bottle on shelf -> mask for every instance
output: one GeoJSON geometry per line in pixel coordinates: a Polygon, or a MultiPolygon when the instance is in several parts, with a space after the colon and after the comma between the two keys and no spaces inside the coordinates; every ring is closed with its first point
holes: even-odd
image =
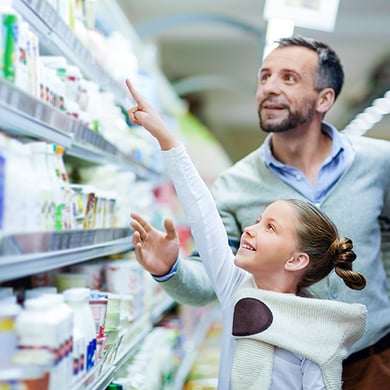
{"type": "Polygon", "coordinates": [[[53,149],[54,157],[53,161],[56,175],[59,183],[63,198],[63,203],[64,207],[63,212],[63,229],[68,230],[72,229],[75,225],[74,219],[75,217],[75,206],[74,202],[75,198],[75,194],[70,185],[68,177],[63,159],[64,149],[61,145],[54,144],[52,145],[53,149]]]}
{"type": "Polygon", "coordinates": [[[29,299],[24,302],[24,308],[16,319],[15,325],[17,337],[17,350],[14,355],[12,361],[14,365],[25,367],[36,366],[43,368],[49,375],[49,390],[65,390],[67,381],[62,368],[67,364],[64,361],[65,355],[61,353],[61,342],[63,326],[63,318],[58,316],[58,312],[54,311],[53,300],[42,294],[40,297],[29,299]]]}
{"type": "Polygon", "coordinates": [[[25,145],[14,139],[4,136],[0,136],[0,153],[4,159],[4,192],[3,215],[3,234],[10,234],[40,230],[40,222],[41,218],[40,209],[40,197],[39,190],[34,182],[34,172],[30,160],[29,149],[25,145]]]}
{"type": "Polygon", "coordinates": [[[53,148],[53,144],[46,144],[46,159],[47,171],[49,175],[49,178],[53,192],[54,204],[55,204],[54,213],[54,231],[60,231],[64,230],[64,212],[65,208],[64,197],[62,187],[62,180],[56,172],[55,156],[53,148]]]}
{"type": "Polygon", "coordinates": [[[8,367],[11,365],[11,361],[12,357],[16,350],[17,341],[16,338],[15,324],[15,320],[17,316],[21,311],[21,307],[15,303],[11,302],[6,302],[6,300],[0,299],[0,345],[2,346],[0,350],[0,367],[8,367]]]}
{"type": "Polygon", "coordinates": [[[1,39],[2,46],[0,51],[1,61],[1,72],[0,76],[13,84],[15,80],[17,58],[18,54],[17,50],[18,40],[18,33],[20,17],[12,6],[12,0],[3,0],[0,5],[1,29],[2,34],[1,39]]]}
{"type": "Polygon", "coordinates": [[[41,201],[40,200],[41,214],[41,230],[46,231],[54,231],[55,202],[53,189],[46,163],[46,142],[33,142],[27,145],[31,151],[32,166],[35,173],[36,185],[39,188],[41,201]]]}
{"type": "Polygon", "coordinates": [[[96,332],[95,323],[91,309],[89,305],[90,293],[90,289],[86,288],[71,288],[63,292],[66,303],[70,306],[73,311],[74,325],[74,338],[81,334],[85,340],[85,369],[87,373],[95,366],[96,346],[96,332]]]}

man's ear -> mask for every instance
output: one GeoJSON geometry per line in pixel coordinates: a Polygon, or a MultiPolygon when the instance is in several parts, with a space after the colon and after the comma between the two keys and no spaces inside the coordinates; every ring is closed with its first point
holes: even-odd
{"type": "Polygon", "coordinates": [[[331,88],[326,88],[321,91],[320,91],[317,102],[317,111],[323,114],[330,110],[335,100],[335,93],[333,89],[331,88]]]}
{"type": "Polygon", "coordinates": [[[305,253],[301,252],[296,254],[285,262],[285,269],[289,271],[299,271],[305,269],[309,264],[309,260],[310,262],[309,256],[305,253]]]}

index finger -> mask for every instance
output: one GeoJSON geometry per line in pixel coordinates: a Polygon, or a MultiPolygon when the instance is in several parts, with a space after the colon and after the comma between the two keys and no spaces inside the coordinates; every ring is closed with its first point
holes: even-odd
{"type": "Polygon", "coordinates": [[[146,220],[136,213],[131,212],[130,214],[131,218],[135,221],[147,232],[151,230],[151,226],[146,220]]]}
{"type": "Polygon", "coordinates": [[[137,105],[141,106],[144,105],[144,101],[135,89],[131,83],[129,79],[126,79],[126,85],[130,93],[137,104],[137,105]]]}

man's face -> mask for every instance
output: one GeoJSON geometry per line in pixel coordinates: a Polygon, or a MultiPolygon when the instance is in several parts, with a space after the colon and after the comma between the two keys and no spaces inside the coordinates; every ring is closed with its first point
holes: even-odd
{"type": "Polygon", "coordinates": [[[267,132],[284,132],[304,125],[310,123],[314,113],[319,93],[314,88],[316,72],[318,65],[318,54],[304,47],[294,47],[278,48],[272,51],[265,59],[260,70],[256,94],[256,101],[258,108],[259,121],[261,129],[267,132]]]}

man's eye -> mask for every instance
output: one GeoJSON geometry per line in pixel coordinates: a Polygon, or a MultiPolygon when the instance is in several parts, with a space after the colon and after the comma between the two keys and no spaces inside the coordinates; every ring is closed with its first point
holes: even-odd
{"type": "Polygon", "coordinates": [[[269,75],[267,74],[262,74],[260,77],[260,81],[263,82],[267,81],[269,77],[269,75]]]}
{"type": "Polygon", "coordinates": [[[290,74],[289,74],[285,76],[285,81],[290,82],[295,82],[296,80],[295,76],[290,74]]]}

